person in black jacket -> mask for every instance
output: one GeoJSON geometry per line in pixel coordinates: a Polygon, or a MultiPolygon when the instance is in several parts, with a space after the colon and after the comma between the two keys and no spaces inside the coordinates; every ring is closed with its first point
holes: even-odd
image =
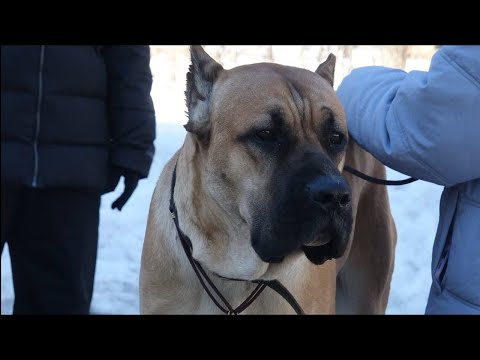
{"type": "Polygon", "coordinates": [[[123,175],[125,188],[121,196],[112,204],[112,208],[121,209],[135,189],[139,180],[148,176],[154,153],[155,125],[155,112],[150,94],[152,83],[149,46],[7,46],[1,45],[1,252],[6,241],[9,246],[15,295],[13,314],[88,314],[92,297],[97,250],[100,200],[102,194],[113,191],[123,175]]]}

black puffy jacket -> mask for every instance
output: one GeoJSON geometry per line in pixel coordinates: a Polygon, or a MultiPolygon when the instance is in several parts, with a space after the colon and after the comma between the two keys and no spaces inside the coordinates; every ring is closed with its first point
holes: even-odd
{"type": "Polygon", "coordinates": [[[107,186],[117,172],[111,170],[115,167],[137,172],[140,178],[147,177],[154,156],[155,122],[154,107],[150,96],[152,76],[149,64],[150,58],[150,46],[5,46],[1,45],[1,182],[42,188],[51,187],[87,188],[104,192],[114,190],[107,186]]]}

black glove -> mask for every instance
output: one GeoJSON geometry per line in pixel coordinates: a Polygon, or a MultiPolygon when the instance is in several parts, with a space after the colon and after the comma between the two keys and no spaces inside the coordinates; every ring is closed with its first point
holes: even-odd
{"type": "Polygon", "coordinates": [[[113,209],[117,208],[120,212],[134,191],[137,187],[140,176],[136,172],[128,170],[123,170],[122,175],[124,178],[124,182],[125,188],[123,193],[112,203],[111,208],[113,209]]]}

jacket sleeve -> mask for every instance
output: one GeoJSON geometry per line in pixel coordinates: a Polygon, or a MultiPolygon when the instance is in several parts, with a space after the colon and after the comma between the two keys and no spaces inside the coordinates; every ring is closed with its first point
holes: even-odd
{"type": "Polygon", "coordinates": [[[112,165],[137,172],[141,178],[147,178],[154,154],[155,124],[155,115],[153,103],[150,95],[152,84],[152,76],[150,66],[150,46],[105,46],[104,55],[107,69],[108,83],[108,104],[109,118],[113,148],[111,156],[112,165]]]}
{"type": "Polygon", "coordinates": [[[350,135],[364,148],[386,165],[396,170],[414,177],[448,187],[480,177],[480,46],[444,46],[434,55],[428,72],[414,71],[409,73],[399,70],[381,67],[366,67],[355,70],[343,80],[337,91],[339,97],[345,109],[350,135]]]}

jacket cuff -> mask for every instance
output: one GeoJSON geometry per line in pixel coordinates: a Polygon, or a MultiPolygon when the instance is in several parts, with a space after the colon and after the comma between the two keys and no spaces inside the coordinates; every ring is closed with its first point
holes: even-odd
{"type": "Polygon", "coordinates": [[[134,171],[140,175],[140,179],[148,177],[149,170],[153,160],[154,150],[148,151],[143,150],[124,147],[118,147],[113,150],[111,163],[115,166],[134,171]]]}

